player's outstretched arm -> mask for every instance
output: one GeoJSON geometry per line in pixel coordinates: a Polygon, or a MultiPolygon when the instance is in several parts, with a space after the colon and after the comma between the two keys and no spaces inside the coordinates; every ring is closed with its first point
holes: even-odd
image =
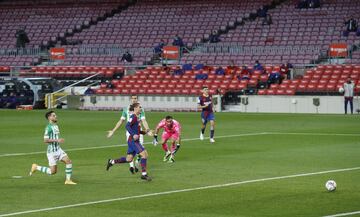
{"type": "Polygon", "coordinates": [[[150,129],[148,124],[146,120],[147,119],[142,119],[141,122],[145,129],[147,133],[151,130],[150,129]]]}
{"type": "Polygon", "coordinates": [[[149,129],[147,132],[148,137],[149,136],[153,136],[154,135],[154,131],[149,129]]]}
{"type": "Polygon", "coordinates": [[[121,118],[117,123],[113,129],[109,131],[108,130],[107,138],[108,138],[112,137],[116,130],[120,128],[122,125],[124,121],[125,120],[121,118]]]}

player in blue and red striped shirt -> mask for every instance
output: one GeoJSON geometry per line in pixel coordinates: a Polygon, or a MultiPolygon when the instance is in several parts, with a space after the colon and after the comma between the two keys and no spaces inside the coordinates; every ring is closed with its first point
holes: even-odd
{"type": "MultiPolygon", "coordinates": [[[[141,107],[139,103],[135,103],[130,106],[129,111],[133,113],[130,116],[126,125],[127,130],[130,135],[128,139],[128,146],[127,155],[114,160],[109,158],[107,165],[107,170],[115,164],[119,164],[129,162],[131,162],[136,154],[139,154],[141,157],[140,166],[141,164],[142,172],[141,179],[151,181],[151,178],[147,174],[146,168],[147,166],[147,160],[148,154],[144,147],[139,140],[141,134],[146,134],[146,131],[141,131],[140,124],[140,120],[138,117],[142,111],[141,107]]],[[[148,135],[152,136],[152,132],[149,132],[148,135]]]]}
{"type": "Polygon", "coordinates": [[[214,137],[215,118],[213,109],[212,98],[209,94],[209,90],[207,86],[204,86],[202,89],[203,94],[198,98],[198,109],[202,109],[201,116],[202,122],[202,126],[200,136],[200,140],[204,140],[204,134],[206,127],[207,122],[209,121],[210,123],[210,141],[211,143],[215,142],[214,137]]]}

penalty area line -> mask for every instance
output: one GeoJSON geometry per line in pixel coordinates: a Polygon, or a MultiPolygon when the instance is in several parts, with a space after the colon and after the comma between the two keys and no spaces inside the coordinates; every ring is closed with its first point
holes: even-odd
{"type": "MultiPolygon", "coordinates": [[[[128,200],[132,199],[152,197],[155,196],[168,195],[177,193],[188,192],[210,189],[241,185],[252,183],[262,182],[269,181],[286,179],[299,177],[312,176],[316,175],[332,173],[349,171],[358,170],[360,169],[360,167],[354,167],[352,168],[347,168],[331,170],[315,172],[305,173],[283,176],[264,178],[257,179],[244,181],[235,182],[223,184],[213,185],[191,188],[160,192],[146,194],[115,198],[103,200],[93,201],[74,204],[60,206],[38,209],[30,210],[10,213],[4,214],[0,214],[0,217],[12,216],[25,214],[42,212],[70,208],[78,207],[97,204],[102,204],[111,202],[128,200]]],[[[341,216],[339,215],[333,215],[336,216],[341,216]]]]}

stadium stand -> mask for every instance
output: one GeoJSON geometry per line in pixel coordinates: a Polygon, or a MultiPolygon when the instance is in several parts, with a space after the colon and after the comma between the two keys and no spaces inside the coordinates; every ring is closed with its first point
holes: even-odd
{"type": "Polygon", "coordinates": [[[338,94],[338,89],[342,87],[348,77],[350,77],[354,82],[356,86],[355,91],[358,92],[360,91],[359,81],[360,71],[360,65],[319,65],[312,69],[306,71],[302,79],[287,80],[283,81],[281,85],[273,85],[267,90],[263,90],[259,92],[259,95],[292,95],[296,94],[307,95],[334,95],[338,94]]]}
{"type": "Polygon", "coordinates": [[[347,60],[346,63],[351,64],[360,64],[360,50],[357,50],[352,53],[352,58],[347,60]]]}
{"type": "Polygon", "coordinates": [[[10,66],[29,66],[20,70],[20,77],[51,77],[61,81],[66,85],[98,73],[97,79],[101,82],[96,94],[117,94],[190,95],[198,94],[202,85],[208,85],[212,94],[219,91],[223,94],[230,92],[241,94],[280,95],[310,94],[321,95],[337,95],[339,85],[350,75],[359,91],[359,66],[360,54],[359,50],[353,50],[352,59],[345,60],[349,65],[318,65],[314,68],[308,68],[303,75],[291,79],[283,74],[280,79],[272,82],[270,78],[274,73],[279,73],[281,64],[288,63],[303,67],[307,64],[319,63],[326,54],[331,42],[344,42],[350,47],[359,46],[359,36],[351,32],[347,37],[342,34],[345,28],[344,21],[351,16],[360,21],[360,5],[350,0],[335,0],[323,1],[321,8],[297,9],[297,0],[279,1],[264,0],[248,1],[238,1],[224,0],[220,4],[216,0],[205,1],[176,0],[172,1],[158,0],[129,1],[125,0],[108,0],[104,1],[90,0],[62,0],[51,2],[43,0],[34,1],[0,1],[0,18],[7,21],[0,24],[0,28],[3,33],[0,39],[0,73],[10,73],[10,66]],[[188,65],[182,69],[177,66],[141,66],[153,60],[153,48],[162,40],[167,44],[171,44],[175,35],[179,35],[187,45],[179,64],[188,65]],[[66,61],[57,62],[57,66],[43,66],[42,52],[52,46],[60,46],[66,48],[66,61]],[[26,46],[28,50],[16,49],[16,31],[24,27],[30,41],[26,46]],[[272,17],[272,24],[263,26],[263,18],[258,17],[258,10],[265,6],[272,17]],[[127,50],[133,55],[134,61],[129,63],[121,62],[121,55],[127,50]],[[246,64],[252,72],[247,79],[241,79],[241,67],[246,64]],[[214,31],[218,32],[220,42],[208,43],[210,35],[214,31]],[[264,65],[264,70],[253,70],[252,66],[257,59],[264,65]],[[222,75],[215,71],[220,65],[226,70],[222,75]],[[197,64],[204,64],[199,69],[197,64]],[[229,65],[234,67],[229,72],[229,65]]]}
{"type": "Polygon", "coordinates": [[[60,37],[66,34],[72,35],[76,30],[80,30],[83,25],[88,26],[95,20],[107,13],[111,13],[111,11],[125,1],[123,0],[108,0],[104,1],[100,4],[95,1],[76,1],[69,0],[65,1],[36,1],[36,4],[32,1],[4,1],[0,2],[0,19],[7,22],[1,22],[0,26],[2,33],[0,43],[0,48],[15,48],[16,44],[16,40],[15,35],[17,30],[24,28],[28,36],[30,41],[28,45],[30,47],[48,46],[51,41],[54,42],[60,37]]]}
{"type": "Polygon", "coordinates": [[[237,26],[235,29],[231,29],[220,36],[221,42],[217,43],[217,47],[227,46],[237,44],[241,44],[244,51],[240,53],[214,53],[204,54],[198,53],[190,54],[186,54],[182,61],[184,63],[192,63],[205,62],[220,65],[227,65],[230,59],[239,65],[246,64],[251,65],[255,60],[259,60],[265,64],[272,64],[274,65],[289,62],[293,64],[309,64],[320,58],[320,50],[325,54],[328,49],[330,43],[339,42],[344,42],[351,46],[360,38],[355,34],[350,34],[347,38],[341,34],[345,29],[344,21],[352,15],[355,19],[360,20],[360,15],[358,12],[360,9],[358,2],[349,0],[332,0],[330,1],[323,1],[321,8],[301,9],[294,8],[297,1],[288,1],[268,11],[272,16],[273,21],[271,25],[267,26],[262,25],[262,18],[258,18],[254,21],[245,22],[245,24],[237,26]],[[260,50],[257,52],[247,52],[247,50],[260,50]]]}
{"type": "MultiPolygon", "coordinates": [[[[233,22],[260,7],[271,2],[270,0],[263,0],[234,2],[229,0],[222,1],[220,6],[216,0],[207,1],[203,0],[199,1],[192,1],[188,0],[176,1],[155,0],[153,1],[140,1],[126,10],[112,17],[68,38],[72,40],[81,40],[84,45],[97,45],[101,46],[108,45],[119,45],[125,49],[136,48],[154,48],[162,39],[167,44],[171,44],[175,35],[179,35],[190,48],[197,40],[199,41],[203,38],[205,34],[209,34],[214,30],[220,29],[222,26],[226,26],[229,22],[233,22]]],[[[135,64],[140,64],[151,59],[153,51],[133,53],[135,64]]],[[[78,57],[74,56],[69,58],[64,64],[76,65],[85,62],[78,57]]],[[[113,64],[119,64],[118,60],[109,60],[113,64]]],[[[69,46],[73,48],[80,46],[69,46]]]]}
{"type": "MultiPolygon", "coordinates": [[[[0,1],[0,19],[4,21],[0,23],[0,28],[2,33],[0,39],[0,49],[5,50],[8,55],[0,59],[0,65],[18,66],[31,65],[38,65],[41,61],[40,54],[34,55],[30,52],[26,53],[25,51],[20,53],[16,50],[16,34],[19,29],[24,29],[29,39],[29,43],[26,44],[27,51],[33,49],[46,48],[54,44],[59,40],[64,40],[65,37],[73,34],[76,32],[88,27],[99,20],[101,20],[110,15],[116,9],[128,2],[125,0],[104,0],[100,5],[98,1],[76,1],[72,0],[52,1],[33,1],[23,0],[21,1],[0,1]]],[[[81,44],[81,41],[76,42],[81,44]]]]}

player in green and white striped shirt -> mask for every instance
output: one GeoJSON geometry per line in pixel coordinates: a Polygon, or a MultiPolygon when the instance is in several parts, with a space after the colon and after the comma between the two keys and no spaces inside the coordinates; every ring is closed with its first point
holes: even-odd
{"type": "MultiPolygon", "coordinates": [[[[113,135],[115,131],[121,127],[124,122],[126,123],[129,119],[131,114],[129,111],[130,104],[128,107],[124,107],[120,119],[112,130],[108,131],[108,133],[107,137],[109,138],[113,135]]],[[[147,133],[151,131],[150,130],[147,121],[146,121],[144,109],[142,108],[141,114],[140,114],[139,118],[141,121],[141,122],[147,133]]],[[[131,162],[129,163],[130,167],[129,169],[132,174],[133,174],[138,171],[137,167],[135,166],[134,162],[131,162]]],[[[131,105],[135,103],[138,103],[138,98],[136,95],[132,95],[131,98],[131,105]]],[[[143,145],[144,139],[143,140],[143,135],[140,135],[140,139],[139,140],[141,145],[143,145]]],[[[126,142],[127,140],[130,135],[126,130],[126,142]]]]}
{"type": "Polygon", "coordinates": [[[66,173],[66,177],[65,184],[75,185],[76,183],[71,180],[72,170],[72,163],[70,159],[66,153],[61,149],[60,144],[64,142],[64,138],[60,138],[60,133],[59,128],[57,124],[57,117],[54,111],[50,111],[45,114],[46,119],[50,122],[45,129],[44,138],[44,142],[48,145],[47,150],[47,155],[49,163],[50,168],[38,165],[34,163],[31,168],[30,177],[35,171],[40,171],[49,175],[54,175],[57,171],[57,161],[61,161],[65,163],[66,167],[65,171],[66,173]]]}

